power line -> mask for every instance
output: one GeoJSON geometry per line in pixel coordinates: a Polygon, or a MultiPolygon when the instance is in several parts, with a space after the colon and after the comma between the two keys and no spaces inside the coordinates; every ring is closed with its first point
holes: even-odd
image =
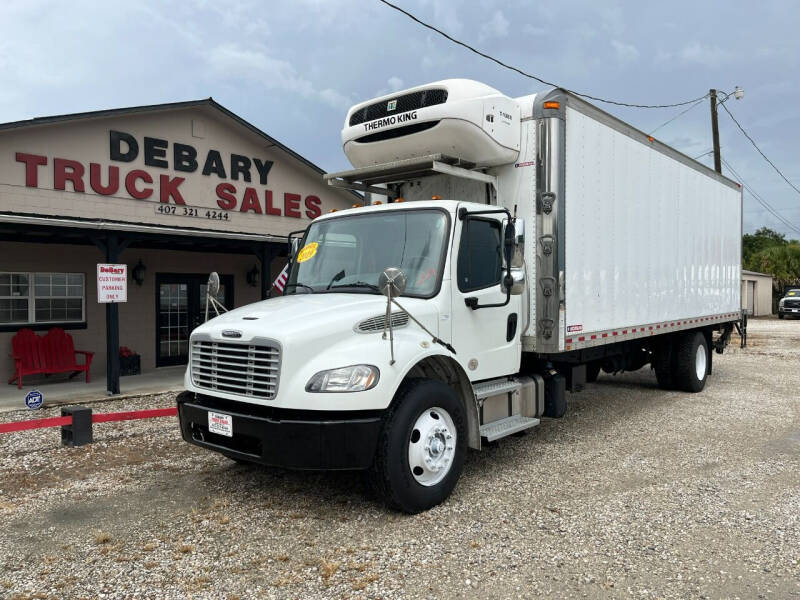
{"type": "Polygon", "coordinates": [[[756,192],[724,158],[720,158],[722,162],[728,169],[742,184],[745,189],[767,210],[777,219],[787,227],[795,232],[800,234],[800,229],[794,225],[784,217],[756,192]]]}
{"type": "Polygon", "coordinates": [[[652,105],[628,103],[606,99],[568,89],[555,83],[550,82],[530,73],[526,72],[519,68],[505,63],[496,58],[477,49],[472,46],[453,37],[439,29],[421,20],[411,13],[387,0],[378,0],[378,1],[403,14],[420,25],[444,37],[450,41],[465,48],[470,51],[505,68],[515,72],[523,76],[549,86],[562,88],[578,96],[596,101],[619,106],[638,108],[668,108],[684,106],[704,100],[708,94],[694,99],[676,103],[652,105]]]}
{"type": "Polygon", "coordinates": [[[720,103],[723,108],[734,122],[742,133],[750,142],[759,153],[765,159],[787,184],[800,194],[800,188],[796,187],[763,152],[752,138],[746,131],[725,105],[724,103],[720,103]]]}
{"type": "Polygon", "coordinates": [[[696,102],[673,117],[667,121],[657,127],[648,134],[652,136],[655,132],[674,121],[688,112],[701,103],[707,98],[709,94],[708,93],[696,102]]]}

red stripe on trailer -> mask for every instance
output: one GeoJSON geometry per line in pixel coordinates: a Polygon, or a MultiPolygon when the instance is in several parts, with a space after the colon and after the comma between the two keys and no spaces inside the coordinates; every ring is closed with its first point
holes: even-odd
{"type": "Polygon", "coordinates": [[[604,338],[605,338],[609,335],[607,333],[603,333],[602,336],[604,338]]]}
{"type": "Polygon", "coordinates": [[[43,428],[68,425],[72,424],[72,416],[66,416],[64,417],[59,417],[29,420],[16,422],[4,423],[0,424],[0,433],[8,433],[43,428]]]}
{"type": "Polygon", "coordinates": [[[623,330],[622,333],[623,334],[627,334],[628,332],[627,330],[623,330]]]}
{"type": "Polygon", "coordinates": [[[572,343],[572,338],[567,338],[566,340],[565,338],[565,343],[572,343]]]}
{"type": "Polygon", "coordinates": [[[593,340],[597,339],[597,336],[595,335],[591,335],[591,339],[593,340]]]}
{"type": "Polygon", "coordinates": [[[582,342],[585,341],[585,337],[580,337],[579,336],[578,341],[582,342]]]}
{"type": "Polygon", "coordinates": [[[612,333],[613,336],[617,336],[618,334],[619,333],[615,331],[613,332],[612,333]]]}

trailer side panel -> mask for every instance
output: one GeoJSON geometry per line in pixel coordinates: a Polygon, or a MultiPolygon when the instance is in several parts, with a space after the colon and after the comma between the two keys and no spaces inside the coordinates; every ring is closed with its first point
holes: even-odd
{"type": "Polygon", "coordinates": [[[734,186],[720,181],[692,165],[668,155],[568,105],[566,112],[565,207],[564,221],[565,245],[564,282],[565,338],[591,340],[591,333],[614,332],[635,326],[675,322],[702,317],[726,320],[740,308],[741,192],[734,186]]]}

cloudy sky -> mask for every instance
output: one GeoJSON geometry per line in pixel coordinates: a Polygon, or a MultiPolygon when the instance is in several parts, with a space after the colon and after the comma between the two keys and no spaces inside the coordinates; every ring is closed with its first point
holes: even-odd
{"type": "MultiPolygon", "coordinates": [[[[405,87],[451,77],[477,78],[513,97],[544,89],[542,85],[503,69],[439,37],[375,0],[127,1],[2,0],[0,12],[0,122],[83,111],[211,97],[329,171],[349,168],[340,148],[339,134],[346,110],[352,103],[405,87]]],[[[551,2],[475,0],[394,0],[419,17],[505,61],[574,90],[629,103],[664,104],[699,97],[713,87],[730,92],[736,84],[745,88],[744,100],[729,99],[730,110],[789,179],[800,188],[800,154],[796,140],[800,135],[800,5],[794,0],[703,2],[676,0],[661,2],[583,0],[551,2]]],[[[720,114],[722,155],[752,188],[800,231],[800,197],[757,154],[724,112],[720,114]]],[[[711,150],[709,108],[707,100],[656,132],[656,136],[693,157],[711,150]]],[[[603,107],[649,133],[683,109],[642,110],[603,107]]],[[[745,193],[745,230],[765,225],[799,238],[800,234],[780,222],[745,193]]],[[[711,155],[699,159],[713,165],[711,155]]]]}

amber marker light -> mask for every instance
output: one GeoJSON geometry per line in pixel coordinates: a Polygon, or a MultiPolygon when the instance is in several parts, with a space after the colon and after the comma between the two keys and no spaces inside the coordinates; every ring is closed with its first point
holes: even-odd
{"type": "Polygon", "coordinates": [[[560,102],[554,101],[545,101],[543,105],[544,110],[545,109],[559,109],[560,107],[560,102]]]}
{"type": "Polygon", "coordinates": [[[358,203],[354,203],[352,206],[352,208],[358,208],[362,207],[362,204],[358,203]]]}
{"type": "Polygon", "coordinates": [[[439,195],[434,195],[430,198],[433,200],[440,200],[441,198],[441,196],[439,195]]]}

